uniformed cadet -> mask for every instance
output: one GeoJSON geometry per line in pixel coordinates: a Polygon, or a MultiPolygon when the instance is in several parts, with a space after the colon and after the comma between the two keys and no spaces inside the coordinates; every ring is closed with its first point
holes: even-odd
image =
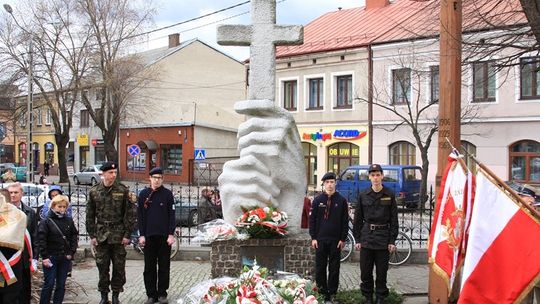
{"type": "Polygon", "coordinates": [[[138,206],[137,210],[140,236],[139,239],[139,244],[144,247],[144,282],[146,291],[148,298],[145,304],[152,304],[156,302],[163,304],[168,304],[167,293],[170,280],[170,263],[171,245],[175,242],[174,233],[176,225],[175,224],[174,198],[171,191],[163,186],[163,169],[156,167],[149,171],[150,187],[141,191],[138,200],[138,206]]]}
{"type": "Polygon", "coordinates": [[[309,222],[309,231],[312,241],[312,246],[316,251],[316,283],[320,291],[324,296],[326,301],[331,301],[338,291],[340,267],[341,251],[345,243],[348,230],[348,204],[345,198],[335,191],[336,181],[336,174],[329,172],[322,177],[323,187],[323,193],[318,196],[313,200],[309,222]]]}
{"type": "Polygon", "coordinates": [[[382,185],[383,173],[381,166],[377,164],[372,164],[368,169],[371,186],[363,191],[360,195],[358,204],[356,208],[354,220],[354,235],[357,241],[356,250],[360,250],[361,292],[366,299],[366,303],[373,303],[374,282],[373,275],[373,268],[376,267],[376,279],[375,283],[376,303],[383,303],[389,292],[386,285],[387,279],[387,273],[389,265],[389,253],[396,250],[395,241],[398,234],[398,229],[397,206],[394,194],[392,190],[382,185]]]}
{"type": "Polygon", "coordinates": [[[108,304],[108,292],[112,289],[112,304],[119,304],[119,293],[123,291],[123,286],[126,281],[125,269],[126,253],[125,247],[130,241],[129,237],[134,228],[135,218],[134,210],[129,201],[129,192],[127,187],[117,181],[117,164],[113,162],[106,162],[101,166],[102,176],[102,182],[93,187],[89,192],[89,197],[86,208],[86,227],[91,240],[91,244],[96,250],[96,263],[99,274],[98,290],[101,294],[100,304],[108,304]],[[111,261],[112,263],[112,279],[109,274],[111,261]]]}

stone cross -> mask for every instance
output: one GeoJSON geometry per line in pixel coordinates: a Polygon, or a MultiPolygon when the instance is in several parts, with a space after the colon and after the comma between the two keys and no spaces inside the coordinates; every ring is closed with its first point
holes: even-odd
{"type": "Polygon", "coordinates": [[[223,25],[218,27],[217,38],[220,45],[227,45],[250,46],[250,57],[249,86],[248,99],[253,100],[275,100],[275,46],[280,45],[291,45],[303,43],[303,27],[299,25],[285,26],[276,25],[276,0],[251,0],[251,16],[253,25],[223,25]]]}

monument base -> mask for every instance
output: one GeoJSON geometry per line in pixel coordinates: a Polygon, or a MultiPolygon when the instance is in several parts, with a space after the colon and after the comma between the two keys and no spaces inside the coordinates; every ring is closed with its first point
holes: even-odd
{"type": "Polygon", "coordinates": [[[282,271],[294,273],[304,278],[313,279],[315,272],[315,250],[311,248],[311,239],[307,236],[296,236],[276,239],[259,239],[216,241],[212,243],[212,249],[210,257],[212,268],[211,274],[213,278],[228,276],[237,278],[240,274],[244,265],[251,266],[255,258],[258,265],[268,268],[271,274],[282,271]]]}

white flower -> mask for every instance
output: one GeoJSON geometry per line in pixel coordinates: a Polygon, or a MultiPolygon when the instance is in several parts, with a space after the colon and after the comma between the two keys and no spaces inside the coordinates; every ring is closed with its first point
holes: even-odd
{"type": "Polygon", "coordinates": [[[267,205],[267,207],[264,207],[263,210],[266,214],[270,213],[270,209],[267,205]]]}

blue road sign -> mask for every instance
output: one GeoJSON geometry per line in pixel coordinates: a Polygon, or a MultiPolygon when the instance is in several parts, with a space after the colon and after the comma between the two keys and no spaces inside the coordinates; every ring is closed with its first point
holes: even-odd
{"type": "Polygon", "coordinates": [[[194,153],[195,155],[195,160],[205,160],[206,158],[206,150],[204,149],[195,149],[194,153]]]}
{"type": "Polygon", "coordinates": [[[138,145],[134,144],[128,146],[128,153],[133,157],[135,157],[139,155],[141,151],[140,147],[138,145]]]}

